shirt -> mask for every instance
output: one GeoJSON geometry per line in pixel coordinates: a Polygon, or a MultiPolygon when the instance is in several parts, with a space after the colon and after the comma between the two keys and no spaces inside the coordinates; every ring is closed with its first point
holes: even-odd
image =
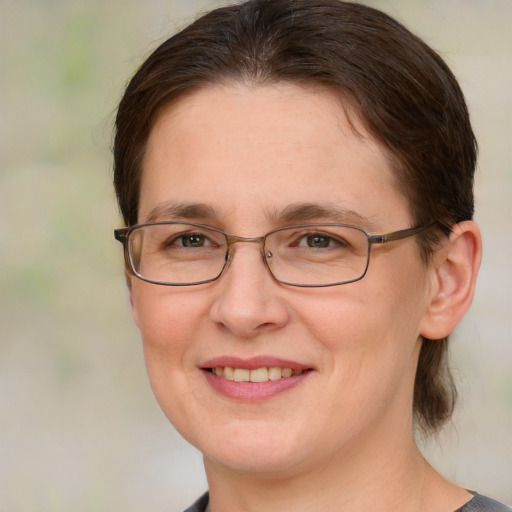
{"type": "MultiPolygon", "coordinates": [[[[473,498],[470,501],[454,512],[512,512],[511,508],[497,501],[477,493],[475,493],[473,498]]],[[[208,493],[206,493],[198,499],[191,507],[187,508],[184,512],[209,512],[209,497],[208,493]]]]}

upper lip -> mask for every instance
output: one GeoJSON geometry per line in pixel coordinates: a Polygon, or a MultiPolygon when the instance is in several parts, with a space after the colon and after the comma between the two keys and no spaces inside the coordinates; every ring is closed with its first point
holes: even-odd
{"type": "Polygon", "coordinates": [[[299,362],[277,357],[264,355],[248,358],[244,358],[233,356],[221,356],[215,357],[204,362],[199,366],[202,368],[207,368],[228,367],[252,370],[260,368],[268,367],[290,368],[296,370],[303,370],[312,369],[311,365],[304,364],[299,362]]]}

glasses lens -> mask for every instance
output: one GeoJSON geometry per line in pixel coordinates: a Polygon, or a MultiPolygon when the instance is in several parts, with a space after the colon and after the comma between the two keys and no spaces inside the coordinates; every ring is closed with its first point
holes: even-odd
{"type": "Polygon", "coordinates": [[[337,284],[358,280],[365,274],[368,264],[369,246],[367,236],[363,231],[356,228],[332,225],[312,225],[287,228],[276,231],[267,236],[266,243],[266,253],[272,255],[266,259],[271,271],[278,280],[288,283],[308,286],[337,284]]]}
{"type": "Polygon", "coordinates": [[[166,284],[189,284],[208,281],[216,278],[224,267],[227,248],[226,239],[224,234],[213,229],[195,225],[176,223],[157,224],[138,227],[130,233],[128,244],[130,260],[134,271],[139,277],[152,282],[166,284]]]}

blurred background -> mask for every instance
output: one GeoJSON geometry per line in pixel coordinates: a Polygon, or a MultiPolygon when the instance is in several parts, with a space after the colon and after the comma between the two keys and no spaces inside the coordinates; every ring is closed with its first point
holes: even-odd
{"type": "MultiPolygon", "coordinates": [[[[206,487],[200,455],[180,439],[159,410],[147,383],[139,337],[130,317],[124,280],[121,247],[114,241],[112,230],[121,224],[111,188],[111,140],[113,113],[125,83],[145,56],[166,37],[218,2],[199,0],[0,0],[0,508],[1,512],[174,511],[191,503],[206,487]]],[[[478,220],[484,233],[485,256],[473,308],[453,338],[453,362],[462,397],[454,421],[439,440],[424,446],[426,454],[448,476],[467,486],[512,504],[512,69],[512,0],[376,0],[369,2],[401,20],[443,55],[458,77],[467,97],[481,150],[476,189],[478,220]]]]}

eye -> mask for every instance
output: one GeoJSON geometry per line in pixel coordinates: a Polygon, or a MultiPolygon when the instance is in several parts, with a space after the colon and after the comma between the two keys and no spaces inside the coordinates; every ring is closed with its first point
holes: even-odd
{"type": "Polygon", "coordinates": [[[168,239],[166,243],[167,246],[175,246],[187,248],[196,248],[211,247],[215,245],[205,234],[199,233],[183,233],[179,235],[168,239]]]}
{"type": "Polygon", "coordinates": [[[348,245],[346,241],[339,237],[334,237],[325,233],[315,232],[317,233],[310,233],[303,235],[299,241],[298,240],[297,246],[302,247],[306,247],[314,249],[321,249],[344,246],[348,245]]]}
{"type": "Polygon", "coordinates": [[[206,245],[209,245],[208,240],[204,235],[198,234],[185,234],[176,239],[178,241],[185,247],[192,248],[198,247],[202,247],[206,245]]]}
{"type": "MultiPolygon", "coordinates": [[[[324,248],[329,247],[332,243],[332,238],[323,234],[319,234],[315,233],[316,234],[311,234],[304,237],[303,241],[308,247],[315,248],[324,248]]],[[[298,245],[303,245],[302,243],[298,245]]]]}

